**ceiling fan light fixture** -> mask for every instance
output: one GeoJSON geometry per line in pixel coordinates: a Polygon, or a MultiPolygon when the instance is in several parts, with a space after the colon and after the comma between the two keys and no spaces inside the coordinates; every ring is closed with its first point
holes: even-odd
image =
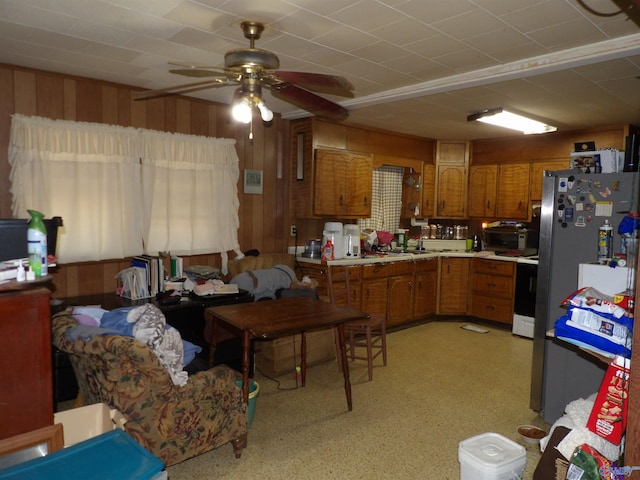
{"type": "Polygon", "coordinates": [[[261,98],[257,103],[257,107],[260,111],[261,117],[264,122],[270,122],[273,118],[273,113],[266,105],[261,98]]]}
{"type": "Polygon", "coordinates": [[[251,122],[252,118],[252,110],[251,101],[246,97],[242,97],[240,100],[233,104],[231,111],[232,116],[236,121],[247,124],[251,122]]]}
{"type": "Polygon", "coordinates": [[[489,124],[523,132],[525,134],[537,134],[548,133],[556,131],[557,127],[517,114],[508,111],[501,108],[495,108],[467,116],[467,121],[478,121],[489,124]]]}

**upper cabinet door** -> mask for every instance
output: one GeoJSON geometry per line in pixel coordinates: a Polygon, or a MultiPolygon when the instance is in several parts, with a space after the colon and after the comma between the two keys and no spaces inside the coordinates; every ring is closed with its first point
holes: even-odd
{"type": "Polygon", "coordinates": [[[438,141],[436,145],[436,161],[437,171],[436,216],[447,218],[466,218],[467,189],[467,178],[470,149],[470,143],[466,141],[438,141]]]}
{"type": "Polygon", "coordinates": [[[422,205],[419,217],[428,218],[435,216],[435,200],[436,178],[436,165],[424,164],[422,178],[422,205]]]}
{"type": "Polygon", "coordinates": [[[542,198],[542,188],[544,171],[550,171],[568,169],[570,161],[567,159],[564,160],[537,162],[531,164],[531,176],[530,201],[540,201],[542,198]]]}
{"type": "Polygon", "coordinates": [[[502,219],[525,220],[529,218],[530,163],[522,163],[520,164],[508,164],[500,165],[498,185],[498,195],[496,201],[496,216],[502,219]]]}
{"type": "Polygon", "coordinates": [[[468,208],[468,213],[469,217],[491,218],[495,216],[496,200],[496,193],[498,177],[498,165],[482,165],[480,166],[470,166],[469,175],[468,208]]]}
{"type": "Polygon", "coordinates": [[[319,149],[315,151],[314,200],[313,215],[322,216],[335,216],[339,218],[353,217],[364,218],[371,216],[371,205],[373,166],[372,156],[370,155],[338,150],[327,150],[319,149]]]}
{"type": "Polygon", "coordinates": [[[465,218],[466,206],[467,168],[463,166],[447,165],[441,165],[437,167],[438,172],[437,185],[438,192],[437,197],[437,216],[448,218],[465,218]]]}

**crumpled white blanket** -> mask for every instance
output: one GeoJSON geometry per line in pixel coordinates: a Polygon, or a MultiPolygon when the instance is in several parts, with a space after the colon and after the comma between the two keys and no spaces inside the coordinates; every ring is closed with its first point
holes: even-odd
{"type": "Polygon", "coordinates": [[[166,329],[166,320],[162,312],[152,304],[145,304],[131,310],[127,315],[127,322],[133,323],[133,336],[147,345],[154,353],[168,372],[175,385],[184,386],[188,379],[188,373],[183,370],[183,361],[184,353],[182,340],[179,331],[173,328],[166,329]]]}
{"type": "Polygon", "coordinates": [[[597,392],[585,399],[581,398],[569,403],[565,409],[565,415],[558,419],[553,425],[548,435],[541,440],[540,445],[541,450],[544,451],[553,433],[554,429],[558,426],[564,426],[571,430],[557,446],[558,451],[567,459],[571,459],[573,453],[576,448],[585,443],[594,448],[611,461],[617,461],[621,454],[621,445],[615,445],[585,428],[596,398],[597,392]]]}

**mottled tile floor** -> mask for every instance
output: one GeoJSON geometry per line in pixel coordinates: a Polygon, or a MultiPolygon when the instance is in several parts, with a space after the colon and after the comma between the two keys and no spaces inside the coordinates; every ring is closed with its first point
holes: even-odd
{"type": "MultiPolygon", "coordinates": [[[[461,475],[458,454],[460,441],[482,433],[495,432],[520,443],[516,429],[520,424],[534,424],[549,430],[540,417],[529,409],[529,384],[533,341],[515,336],[505,329],[487,326],[489,333],[478,333],[460,328],[466,321],[436,321],[388,333],[389,366],[374,368],[374,381],[368,382],[365,363],[350,363],[353,394],[353,412],[347,411],[342,378],[334,362],[311,367],[308,372],[306,388],[296,388],[293,372],[279,378],[280,385],[257,373],[256,378],[260,386],[248,445],[240,459],[235,459],[230,444],[167,469],[170,480],[195,479],[317,479],[321,478],[350,479],[426,479],[455,480],[461,475]]],[[[540,456],[538,448],[528,446],[524,479],[530,479],[540,456]]]]}

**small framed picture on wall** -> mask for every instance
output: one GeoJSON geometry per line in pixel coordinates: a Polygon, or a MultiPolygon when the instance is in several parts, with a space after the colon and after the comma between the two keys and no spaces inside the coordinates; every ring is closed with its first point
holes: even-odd
{"type": "Polygon", "coordinates": [[[263,170],[258,170],[244,169],[244,194],[263,194],[263,170]]]}

